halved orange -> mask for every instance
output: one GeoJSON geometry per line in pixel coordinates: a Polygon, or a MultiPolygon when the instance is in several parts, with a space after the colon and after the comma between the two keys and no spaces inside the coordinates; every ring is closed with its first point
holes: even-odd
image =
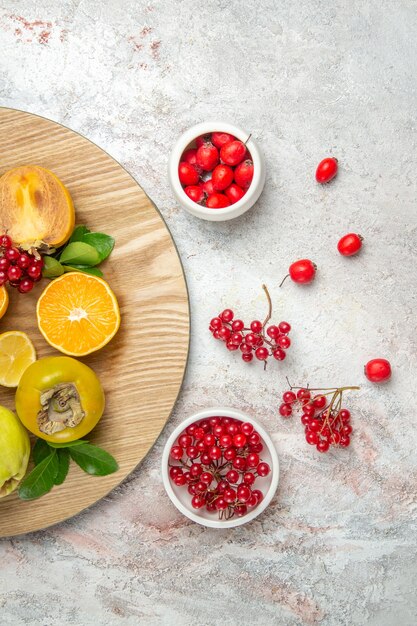
{"type": "Polygon", "coordinates": [[[3,317],[7,310],[9,302],[9,298],[8,293],[5,287],[3,286],[1,287],[0,288],[0,319],[3,317]]]}
{"type": "Polygon", "coordinates": [[[99,277],[76,272],[69,272],[50,282],[41,295],[37,304],[37,318],[39,329],[48,343],[55,348],[65,354],[73,356],[83,356],[98,350],[107,344],[116,333],[120,325],[120,312],[116,297],[106,282],[99,277]]]}

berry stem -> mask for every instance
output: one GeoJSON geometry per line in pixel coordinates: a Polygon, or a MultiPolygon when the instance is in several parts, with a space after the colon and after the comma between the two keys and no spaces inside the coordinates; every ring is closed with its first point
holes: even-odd
{"type": "Polygon", "coordinates": [[[283,279],[280,284],[279,287],[280,288],[281,288],[285,281],[290,275],[288,273],[283,279]]]}
{"type": "Polygon", "coordinates": [[[271,318],[272,314],[272,303],[270,295],[266,285],[263,284],[262,287],[266,295],[268,302],[268,313],[263,323],[263,328],[265,327],[268,322],[271,318]]]}

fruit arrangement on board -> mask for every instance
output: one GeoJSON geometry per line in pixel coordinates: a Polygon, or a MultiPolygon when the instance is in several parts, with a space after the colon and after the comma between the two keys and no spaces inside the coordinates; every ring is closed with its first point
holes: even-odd
{"type": "Polygon", "coordinates": [[[88,474],[102,476],[118,471],[117,461],[108,453],[83,438],[97,425],[104,412],[105,396],[100,382],[94,371],[76,358],[101,349],[114,337],[120,327],[120,313],[117,299],[98,266],[110,255],[116,242],[108,234],[91,232],[85,225],[75,227],[75,212],[70,193],[55,174],[39,166],[20,166],[4,173],[0,178],[0,317],[6,316],[9,300],[7,288],[16,289],[20,297],[39,287],[39,296],[32,312],[40,332],[49,345],[66,356],[54,356],[38,359],[32,341],[25,333],[12,329],[0,334],[0,385],[16,389],[15,400],[16,414],[0,406],[0,497],[8,495],[17,489],[21,500],[37,499],[65,481],[71,459],[88,474]],[[26,474],[31,453],[34,467],[30,473],[26,474]],[[29,432],[36,438],[31,452],[29,432]]]}

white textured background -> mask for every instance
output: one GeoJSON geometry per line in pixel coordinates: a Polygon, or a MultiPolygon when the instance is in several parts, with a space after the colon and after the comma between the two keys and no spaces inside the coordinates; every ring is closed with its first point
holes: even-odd
{"type": "Polygon", "coordinates": [[[44,532],[0,542],[0,620],[3,625],[166,625],[413,626],[417,623],[416,508],[416,251],[417,237],[416,184],[417,156],[416,123],[417,3],[413,0],[301,0],[133,1],[113,0],[47,1],[12,0],[0,3],[0,104],[37,113],[67,125],[95,141],[128,168],[158,205],[179,247],[190,289],[193,329],[190,361],[184,388],[169,425],[141,467],[104,501],[72,520],[44,532]],[[262,517],[247,527],[228,531],[208,530],[188,522],[171,505],[161,487],[159,464],[163,442],[176,423],[193,411],[218,402],[250,411],[271,431],[280,455],[283,473],[277,497],[262,517]],[[240,219],[222,224],[202,222],[182,212],[174,203],[165,175],[169,150],[179,133],[194,123],[212,118],[230,121],[252,132],[265,153],[268,170],[266,188],[256,208],[240,219]],[[351,448],[321,455],[304,443],[299,421],[279,419],[277,409],[287,374],[294,382],[325,386],[361,383],[362,389],[348,398],[355,430],[351,448]],[[285,364],[272,363],[266,374],[259,363],[248,367],[208,336],[207,321],[228,304],[248,318],[264,316],[261,282],[268,284],[275,303],[275,320],[286,319],[293,324],[293,345],[285,364]],[[308,256],[320,266],[316,282],[311,287],[277,286],[291,261],[308,256]],[[375,356],[387,356],[394,366],[393,380],[384,387],[373,387],[362,378],[363,363],[375,356]],[[339,157],[340,175],[332,185],[321,187],[313,182],[316,163],[329,153],[339,157]],[[339,236],[353,230],[365,236],[363,254],[346,260],[335,252],[339,236]]]}

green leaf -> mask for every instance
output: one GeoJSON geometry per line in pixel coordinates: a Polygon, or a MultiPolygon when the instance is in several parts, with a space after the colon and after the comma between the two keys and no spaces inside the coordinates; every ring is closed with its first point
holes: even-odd
{"type": "Polygon", "coordinates": [[[90,444],[87,444],[68,449],[71,457],[80,467],[82,469],[89,474],[97,476],[104,476],[116,472],[118,469],[118,465],[115,459],[106,451],[96,446],[90,444]]]}
{"type": "Polygon", "coordinates": [[[90,231],[87,227],[83,225],[78,225],[74,230],[67,244],[78,241],[82,241],[84,235],[90,232],[90,231]]]}
{"type": "Polygon", "coordinates": [[[80,439],[74,441],[62,443],[54,442],[48,442],[48,446],[52,448],[58,449],[67,448],[84,444],[88,444],[87,440],[80,439]]]}
{"type": "Polygon", "coordinates": [[[113,249],[115,244],[114,238],[108,235],[101,233],[97,233],[92,232],[84,234],[82,241],[94,247],[97,251],[100,257],[100,263],[104,260],[109,256],[113,249]]]}
{"type": "Polygon", "coordinates": [[[70,459],[69,450],[66,448],[62,448],[57,451],[59,465],[57,474],[54,480],[54,485],[61,485],[65,480],[67,476],[69,468],[70,459]]]}
{"type": "Polygon", "coordinates": [[[44,256],[44,265],[42,273],[43,277],[48,278],[56,278],[64,273],[64,269],[60,262],[56,259],[50,256],[44,256]]]}
{"type": "Polygon", "coordinates": [[[32,455],[35,466],[37,465],[50,455],[54,453],[53,452],[45,440],[38,438],[35,443],[32,450],[32,455]]]}
{"type": "Polygon", "coordinates": [[[90,267],[82,265],[72,265],[70,266],[64,266],[64,271],[66,272],[77,271],[96,276],[101,277],[103,276],[103,272],[98,268],[96,267],[90,267]]]}
{"type": "Polygon", "coordinates": [[[62,264],[78,264],[90,266],[94,266],[100,262],[100,255],[94,247],[84,242],[74,242],[67,245],[62,252],[59,259],[62,264]]]}
{"type": "Polygon", "coordinates": [[[30,500],[35,499],[49,492],[54,485],[54,481],[58,473],[59,464],[56,451],[52,451],[52,453],[38,464],[26,478],[21,483],[18,491],[19,497],[23,500],[30,500]]]}

